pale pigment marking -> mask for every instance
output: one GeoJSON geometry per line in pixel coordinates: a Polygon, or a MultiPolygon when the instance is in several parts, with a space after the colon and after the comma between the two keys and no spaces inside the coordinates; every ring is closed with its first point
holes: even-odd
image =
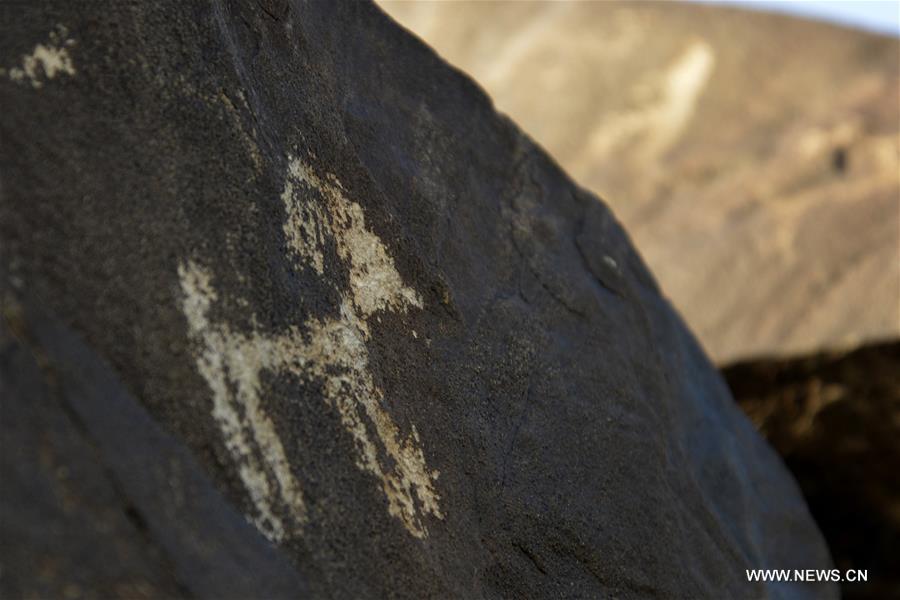
{"type": "Polygon", "coordinates": [[[298,194],[295,188],[296,178],[289,176],[286,181],[281,197],[287,216],[283,229],[289,247],[300,260],[313,267],[318,274],[324,274],[324,257],[322,249],[323,240],[319,229],[326,220],[318,205],[305,202],[303,196],[298,194]]]}
{"type": "Polygon", "coordinates": [[[59,74],[76,75],[76,70],[67,49],[75,44],[74,40],[67,39],[68,31],[64,26],[58,25],[56,29],[50,32],[48,42],[44,44],[37,44],[31,53],[22,56],[21,66],[11,68],[7,71],[0,69],[0,75],[6,74],[13,81],[17,83],[28,83],[37,90],[43,86],[43,79],[53,79],[59,74]]]}
{"type": "Polygon", "coordinates": [[[308,322],[310,367],[317,378],[326,380],[326,399],[340,412],[343,425],[354,438],[360,453],[356,464],[380,479],[382,489],[388,500],[388,512],[402,521],[410,533],[421,538],[427,537],[427,531],[416,508],[414,497],[418,499],[422,513],[442,518],[433,484],[439,472],[428,470],[415,427],[407,440],[402,440],[399,429],[382,406],[383,392],[375,386],[369,367],[368,351],[364,343],[370,333],[367,319],[382,309],[403,313],[410,307],[423,307],[422,300],[416,292],[403,284],[400,275],[380,238],[367,228],[362,207],[345,196],[343,185],[332,173],[320,178],[307,163],[288,156],[288,169],[282,197],[288,216],[285,226],[286,237],[297,258],[303,259],[320,273],[324,273],[322,231],[327,227],[340,258],[349,265],[350,291],[343,294],[339,319],[308,322]],[[392,468],[383,464],[360,414],[360,408],[373,424],[382,447],[394,464],[392,468]],[[318,192],[324,202],[324,211],[306,194],[300,193],[300,184],[318,192]],[[341,374],[334,376],[335,366],[341,374]]]}
{"type": "Polygon", "coordinates": [[[389,513],[403,522],[409,532],[420,538],[427,537],[427,530],[421,520],[414,498],[418,499],[422,512],[443,519],[438,503],[439,497],[432,485],[439,472],[427,469],[416,428],[412,427],[411,435],[404,440],[397,426],[382,406],[384,393],[375,385],[369,367],[368,351],[365,344],[366,333],[352,303],[345,300],[342,304],[340,318],[321,321],[311,321],[306,324],[311,333],[306,355],[309,361],[307,367],[314,376],[325,381],[324,391],[327,401],[340,412],[342,424],[355,440],[359,454],[356,462],[358,466],[376,476],[387,499],[389,513]],[[372,424],[381,446],[394,463],[393,467],[383,464],[379,457],[378,447],[373,441],[363,419],[364,414],[372,424]]]}
{"type": "Polygon", "coordinates": [[[207,312],[218,296],[210,283],[211,276],[193,262],[179,266],[178,272],[184,297],[182,308],[188,322],[191,337],[201,345],[202,351],[196,357],[198,369],[213,393],[213,416],[223,435],[226,446],[238,462],[239,475],[258,513],[250,520],[272,541],[282,541],[287,532],[282,519],[273,512],[273,502],[280,502],[296,523],[301,524],[306,520],[306,510],[303,499],[272,421],[262,410],[258,398],[260,370],[275,358],[270,342],[257,336],[248,338],[238,333],[231,332],[227,325],[211,325],[207,312]],[[273,494],[266,471],[267,466],[278,485],[278,498],[273,494]],[[251,436],[258,449],[250,443],[251,436]],[[246,418],[242,422],[241,411],[246,418]]]}
{"type": "Polygon", "coordinates": [[[376,477],[387,500],[389,514],[399,519],[413,536],[424,539],[428,534],[422,518],[427,515],[443,519],[434,485],[439,471],[428,469],[415,426],[405,438],[383,405],[384,395],[373,380],[366,343],[370,332],[367,319],[380,310],[406,311],[410,307],[422,307],[422,300],[416,292],[404,284],[381,240],[366,228],[362,207],[346,198],[343,187],[333,174],[319,178],[306,163],[291,158],[282,197],[287,214],[285,233],[297,269],[307,266],[325,274],[323,230],[331,233],[339,256],[349,265],[350,290],[343,293],[338,317],[308,320],[302,328],[268,336],[255,331],[250,336],[232,331],[227,324],[210,324],[207,311],[217,298],[210,275],[192,261],[178,267],[185,298],[183,308],[193,337],[203,348],[197,359],[198,368],[213,392],[215,418],[232,453],[241,464],[240,475],[258,513],[252,520],[271,539],[281,541],[288,530],[272,508],[279,505],[297,527],[306,521],[306,511],[299,488],[270,418],[263,412],[259,400],[259,372],[288,373],[301,378],[321,380],[326,401],[338,411],[343,426],[352,437],[357,449],[356,466],[376,477]],[[301,193],[300,185],[320,193],[324,209],[310,193],[301,193]],[[247,427],[241,425],[239,407],[246,415],[247,427]],[[258,449],[250,446],[248,428],[258,449]],[[271,492],[276,482],[279,495],[271,492]]]}
{"type": "Polygon", "coordinates": [[[602,260],[612,268],[617,270],[618,269],[618,265],[616,261],[612,257],[608,255],[604,255],[602,260]]]}
{"type": "Polygon", "coordinates": [[[350,264],[350,278],[352,298],[363,320],[379,310],[404,310],[408,306],[422,307],[422,300],[415,291],[404,285],[391,257],[377,235],[367,229],[364,214],[360,205],[347,199],[343,192],[343,187],[333,174],[328,174],[323,181],[303,161],[289,158],[288,173],[282,198],[289,217],[284,228],[289,243],[296,254],[312,263],[317,272],[323,273],[322,242],[320,227],[327,227],[335,240],[339,256],[350,264]],[[318,191],[326,202],[327,218],[300,195],[296,187],[299,182],[318,191]]]}
{"type": "Polygon", "coordinates": [[[644,160],[649,161],[656,158],[669,149],[681,134],[693,115],[697,103],[710,78],[715,62],[715,55],[711,46],[703,41],[693,41],[659,79],[648,82],[643,85],[653,91],[655,100],[614,116],[593,133],[588,142],[588,155],[596,157],[607,156],[628,142],[637,142],[638,152],[644,160]]]}

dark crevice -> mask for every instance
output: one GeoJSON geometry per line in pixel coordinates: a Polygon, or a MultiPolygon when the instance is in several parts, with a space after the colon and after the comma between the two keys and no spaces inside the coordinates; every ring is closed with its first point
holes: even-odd
{"type": "Polygon", "coordinates": [[[513,545],[533,564],[533,565],[539,572],[546,576],[548,572],[542,562],[531,550],[524,546],[517,543],[513,545]]]}

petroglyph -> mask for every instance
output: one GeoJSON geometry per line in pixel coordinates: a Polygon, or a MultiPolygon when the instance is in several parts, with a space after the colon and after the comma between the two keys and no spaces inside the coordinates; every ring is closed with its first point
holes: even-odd
{"type": "Polygon", "coordinates": [[[345,196],[340,182],[332,175],[322,180],[303,161],[289,158],[288,174],[282,196],[288,216],[284,227],[287,238],[296,254],[311,261],[319,273],[323,272],[322,242],[322,226],[327,227],[335,240],[339,256],[350,264],[350,277],[352,300],[362,319],[360,323],[367,333],[364,320],[378,310],[389,310],[403,311],[410,306],[421,308],[423,303],[417,293],[404,285],[385,247],[377,236],[366,227],[364,214],[359,204],[349,201],[345,196]],[[318,191],[325,201],[328,218],[324,216],[319,208],[310,206],[296,190],[298,183],[318,191]]]}
{"type": "Polygon", "coordinates": [[[238,463],[239,475],[258,513],[250,519],[270,540],[281,541],[288,531],[281,517],[275,514],[272,504],[280,504],[294,524],[301,525],[306,519],[306,509],[301,492],[273,423],[259,403],[259,374],[264,369],[277,369],[290,357],[289,340],[281,339],[272,340],[258,335],[246,336],[232,331],[227,324],[211,324],[208,317],[209,308],[218,297],[211,284],[211,275],[192,261],[179,266],[178,272],[184,297],[182,308],[187,319],[191,336],[202,348],[196,359],[198,369],[213,392],[213,416],[223,434],[226,446],[238,463]],[[277,486],[277,495],[272,489],[269,473],[277,486]]]}
{"type": "Polygon", "coordinates": [[[281,197],[287,216],[283,229],[287,242],[295,260],[313,267],[318,274],[324,274],[323,238],[321,229],[326,222],[326,218],[318,204],[310,202],[294,187],[304,183],[304,166],[296,161],[289,161],[288,174],[281,197]]]}
{"type": "Polygon", "coordinates": [[[300,531],[308,516],[296,475],[299,465],[290,465],[273,422],[261,406],[259,381],[261,372],[289,374],[297,378],[321,382],[325,401],[337,410],[345,430],[352,436],[357,450],[356,466],[376,477],[387,500],[389,514],[399,519],[411,534],[421,539],[428,535],[423,515],[443,518],[434,485],[439,473],[427,467],[415,425],[405,437],[383,405],[384,395],[373,379],[366,342],[370,334],[367,319],[380,310],[404,313],[411,307],[422,307],[421,297],[404,284],[381,240],[367,228],[362,207],[347,198],[340,182],[333,176],[319,177],[305,162],[290,158],[282,199],[287,215],[284,230],[295,269],[311,268],[321,275],[327,271],[324,249],[326,231],[349,272],[350,289],[342,292],[337,317],[314,318],[273,336],[256,331],[248,335],[233,330],[227,323],[211,323],[208,310],[219,297],[212,284],[213,276],[193,260],[180,265],[178,271],[184,296],[183,307],[192,339],[201,347],[195,361],[213,393],[213,415],[237,464],[241,478],[257,512],[251,519],[268,538],[279,541],[300,531]]]}
{"type": "Polygon", "coordinates": [[[68,38],[68,30],[63,25],[58,25],[50,34],[46,44],[41,43],[37,44],[30,54],[22,55],[21,65],[7,69],[0,69],[0,76],[7,76],[16,83],[27,83],[36,89],[42,88],[45,80],[52,79],[61,74],[74,76],[76,71],[68,49],[75,44],[74,40],[68,38]]]}

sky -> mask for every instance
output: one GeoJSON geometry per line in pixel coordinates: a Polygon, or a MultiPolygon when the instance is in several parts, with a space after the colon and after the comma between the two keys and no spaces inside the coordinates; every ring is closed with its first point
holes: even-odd
{"type": "Polygon", "coordinates": [[[743,8],[779,12],[826,21],[838,24],[896,36],[900,36],[900,0],[805,0],[784,0],[780,1],[766,0],[694,0],[715,4],[737,5],[743,8]]]}

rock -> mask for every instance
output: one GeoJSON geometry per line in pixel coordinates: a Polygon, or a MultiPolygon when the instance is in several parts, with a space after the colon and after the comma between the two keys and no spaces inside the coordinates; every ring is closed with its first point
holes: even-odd
{"type": "Polygon", "coordinates": [[[484,86],[499,106],[546,148],[574,178],[609,201],[665,290],[715,361],[722,364],[763,355],[809,354],[825,349],[846,349],[870,341],[899,338],[900,244],[900,40],[793,18],[719,7],[650,2],[492,3],[419,3],[382,1],[382,7],[484,86]]]}
{"type": "Polygon", "coordinates": [[[0,469],[4,477],[0,519],[2,534],[0,596],[7,598],[121,597],[125,598],[222,597],[289,598],[302,594],[306,584],[293,569],[218,492],[185,446],[157,424],[97,355],[64,326],[45,314],[23,314],[23,306],[10,295],[5,296],[0,342],[0,469]]]}
{"type": "Polygon", "coordinates": [[[4,423],[19,423],[0,477],[17,485],[2,495],[2,539],[22,542],[2,547],[2,595],[105,594],[123,581],[146,595],[219,595],[258,584],[259,595],[298,595],[337,597],[831,597],[837,589],[825,583],[750,583],[745,568],[830,568],[829,554],[788,471],[734,404],[723,381],[665,299],[607,207],[577,186],[469,81],[368,3],[271,2],[150,3],[29,8],[4,28],[0,90],[0,251],[4,296],[4,423]],[[51,575],[32,560],[43,548],[53,548],[51,575]],[[60,468],[79,474],[59,496],[60,468]],[[235,521],[235,509],[254,529],[235,521]]]}
{"type": "Polygon", "coordinates": [[[867,583],[845,583],[841,595],[847,599],[900,597],[900,483],[896,477],[900,466],[900,342],[869,345],[848,353],[826,353],[790,359],[761,359],[730,365],[722,370],[740,405],[784,459],[798,481],[813,514],[828,541],[836,564],[841,569],[866,569],[870,575],[867,583]]]}

